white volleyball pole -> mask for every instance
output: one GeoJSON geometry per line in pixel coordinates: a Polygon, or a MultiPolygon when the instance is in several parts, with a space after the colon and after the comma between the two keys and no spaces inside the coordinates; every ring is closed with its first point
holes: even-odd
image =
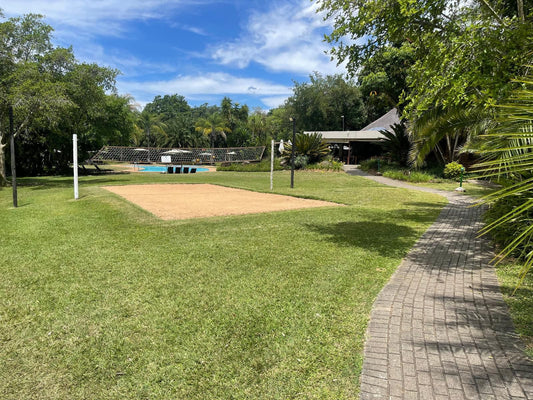
{"type": "Polygon", "coordinates": [[[74,198],[77,199],[79,198],[78,183],[78,157],[77,150],[78,152],[77,145],[77,135],[73,133],[73,159],[74,181],[74,198]]]}
{"type": "Polygon", "coordinates": [[[271,162],[270,181],[270,189],[272,192],[273,188],[273,178],[274,160],[274,145],[275,143],[273,139],[271,142],[271,162]]]}

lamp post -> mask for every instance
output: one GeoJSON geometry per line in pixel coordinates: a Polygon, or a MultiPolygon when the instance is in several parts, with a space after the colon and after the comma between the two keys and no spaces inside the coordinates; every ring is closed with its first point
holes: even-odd
{"type": "Polygon", "coordinates": [[[461,167],[460,172],[460,183],[459,187],[458,187],[454,190],[460,192],[465,192],[465,190],[462,185],[463,183],[463,176],[465,169],[464,167],[461,167]]]}
{"type": "Polygon", "coordinates": [[[289,119],[292,123],[292,135],[291,156],[291,183],[290,187],[294,189],[294,179],[295,159],[295,119],[294,117],[290,117],[289,119]]]}
{"type": "Polygon", "coordinates": [[[342,120],[342,130],[345,131],[345,116],[343,115],[341,116],[342,120]]]}

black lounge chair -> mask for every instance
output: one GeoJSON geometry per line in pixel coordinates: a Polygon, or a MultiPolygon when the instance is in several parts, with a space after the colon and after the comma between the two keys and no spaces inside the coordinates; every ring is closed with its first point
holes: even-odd
{"type": "Polygon", "coordinates": [[[196,173],[197,169],[195,168],[191,168],[190,171],[190,173],[196,173]]]}
{"type": "Polygon", "coordinates": [[[100,167],[96,164],[94,163],[92,164],[97,172],[98,173],[104,174],[106,173],[113,172],[113,170],[112,169],[98,168],[100,167]]]}
{"type": "Polygon", "coordinates": [[[189,172],[189,167],[183,167],[183,172],[184,174],[188,174],[189,172]]]}
{"type": "Polygon", "coordinates": [[[175,172],[176,174],[180,174],[182,171],[181,172],[181,167],[175,167],[175,172]]]}
{"type": "Polygon", "coordinates": [[[167,168],[167,173],[169,174],[173,174],[174,172],[174,168],[170,166],[168,167],[167,168]]]}

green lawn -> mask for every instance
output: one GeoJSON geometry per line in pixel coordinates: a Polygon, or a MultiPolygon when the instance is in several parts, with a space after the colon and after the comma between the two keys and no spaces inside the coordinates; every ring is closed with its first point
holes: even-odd
{"type": "Polygon", "coordinates": [[[79,201],[74,201],[71,178],[40,178],[20,180],[18,209],[11,208],[11,188],[0,189],[0,218],[3,230],[0,251],[0,399],[351,399],[357,396],[364,335],[373,300],[418,237],[434,221],[445,201],[436,195],[381,186],[373,182],[341,173],[297,172],[294,190],[289,189],[289,172],[275,172],[275,192],[339,202],[348,206],[181,221],[161,221],[143,210],[102,189],[98,185],[162,182],[205,182],[268,192],[270,174],[223,172],[189,175],[139,174],[84,177],[81,181],[79,201]]]}
{"type": "Polygon", "coordinates": [[[504,297],[509,307],[517,331],[525,342],[526,352],[533,360],[533,276],[531,272],[527,274],[525,280],[513,296],[513,293],[519,282],[519,273],[522,266],[516,262],[512,264],[502,264],[497,267],[497,273],[504,297]]]}
{"type": "MultiPolygon", "coordinates": [[[[496,190],[495,188],[485,186],[475,183],[463,182],[462,186],[465,190],[464,194],[477,198],[488,195],[496,190]]],[[[451,181],[444,181],[442,182],[414,183],[410,183],[416,186],[424,187],[428,187],[441,190],[450,191],[455,191],[456,188],[459,187],[459,183],[451,181]]]]}

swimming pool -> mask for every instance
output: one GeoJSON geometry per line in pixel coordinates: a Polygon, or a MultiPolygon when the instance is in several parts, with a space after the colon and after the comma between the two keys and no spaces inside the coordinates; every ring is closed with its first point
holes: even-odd
{"type": "Polygon", "coordinates": [[[205,172],[209,171],[209,169],[195,166],[187,165],[179,166],[156,166],[145,165],[141,166],[137,166],[139,172],[167,172],[169,167],[173,167],[175,169],[180,169],[180,167],[182,172],[186,171],[185,170],[185,169],[190,172],[192,168],[196,169],[196,172],[205,172]]]}

